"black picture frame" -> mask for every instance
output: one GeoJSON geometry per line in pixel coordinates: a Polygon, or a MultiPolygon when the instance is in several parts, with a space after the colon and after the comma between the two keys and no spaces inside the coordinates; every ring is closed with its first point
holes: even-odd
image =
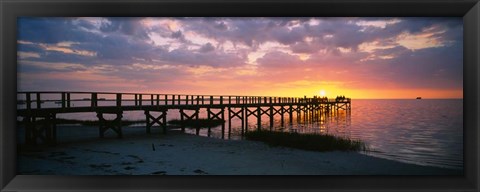
{"type": "Polygon", "coordinates": [[[278,191],[389,191],[479,191],[479,107],[478,101],[480,45],[480,4],[478,0],[365,0],[302,0],[298,1],[288,0],[220,0],[168,0],[158,1],[144,0],[140,1],[130,0],[105,1],[75,0],[2,0],[0,4],[1,27],[0,104],[0,186],[3,191],[167,191],[278,191]],[[283,16],[289,17],[304,16],[346,16],[350,17],[383,16],[414,17],[449,16],[463,17],[464,25],[464,176],[310,176],[39,176],[16,175],[16,104],[16,24],[16,18],[20,16],[59,16],[64,17],[87,16],[125,16],[129,17],[160,16],[283,16]]]}

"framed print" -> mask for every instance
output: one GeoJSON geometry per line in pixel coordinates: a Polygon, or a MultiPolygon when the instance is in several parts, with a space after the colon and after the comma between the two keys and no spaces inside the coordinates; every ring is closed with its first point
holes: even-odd
{"type": "Polygon", "coordinates": [[[478,32],[479,6],[477,1],[422,1],[418,2],[384,1],[367,2],[357,1],[262,1],[248,2],[226,1],[147,1],[143,2],[125,1],[90,2],[86,1],[2,1],[2,56],[1,116],[2,156],[1,182],[3,191],[50,190],[82,191],[107,190],[139,191],[144,190],[326,190],[455,190],[478,191],[478,32]]]}

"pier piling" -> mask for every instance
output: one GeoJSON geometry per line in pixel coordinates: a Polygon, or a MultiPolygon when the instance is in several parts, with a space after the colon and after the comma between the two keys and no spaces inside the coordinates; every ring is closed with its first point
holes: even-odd
{"type": "MultiPolygon", "coordinates": [[[[30,144],[43,143],[56,143],[56,114],[69,113],[95,112],[99,121],[99,136],[104,137],[105,132],[111,129],[120,139],[123,135],[121,123],[124,111],[144,111],[146,124],[146,133],[151,133],[151,129],[155,124],[161,127],[163,135],[167,133],[167,110],[179,110],[181,122],[199,119],[200,110],[206,109],[208,120],[221,120],[221,136],[231,138],[232,130],[232,120],[238,118],[241,122],[240,130],[242,135],[249,130],[248,120],[253,117],[257,120],[256,125],[258,130],[262,130],[262,116],[268,116],[270,131],[274,128],[276,115],[280,115],[280,126],[285,127],[285,116],[288,112],[289,124],[292,125],[295,117],[299,123],[313,122],[321,120],[323,114],[335,113],[340,110],[351,112],[351,98],[334,99],[298,97],[235,96],[193,95],[138,93],[83,92],[17,92],[18,103],[24,103],[23,107],[17,107],[17,116],[22,117],[26,129],[25,134],[26,143],[30,144]],[[103,114],[112,114],[117,116],[112,120],[106,120],[103,114]],[[42,103],[53,102],[59,104],[52,108],[42,103]],[[228,124],[228,130],[225,130],[226,122],[225,112],[227,112],[228,124]],[[57,95],[55,99],[50,99],[50,95],[57,95]],[[81,105],[79,101],[87,101],[85,105],[81,105]],[[85,98],[85,94],[90,96],[85,98]]],[[[181,123],[181,130],[185,131],[185,124],[181,123]]],[[[208,135],[210,136],[212,127],[208,127],[208,135]]],[[[195,132],[199,134],[198,126],[195,132]]]]}

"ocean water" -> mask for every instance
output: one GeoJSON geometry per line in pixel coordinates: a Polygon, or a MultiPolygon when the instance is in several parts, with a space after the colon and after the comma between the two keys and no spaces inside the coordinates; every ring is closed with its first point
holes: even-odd
{"type": "Polygon", "coordinates": [[[370,155],[411,163],[459,169],[463,169],[463,99],[457,99],[441,100],[439,99],[424,99],[420,100],[355,100],[352,104],[352,109],[350,117],[350,124],[347,128],[349,137],[359,139],[365,141],[374,152],[367,153],[370,155]]]}
{"type": "MultiPolygon", "coordinates": [[[[293,125],[289,124],[288,114],[284,114],[284,126],[281,126],[281,119],[279,115],[275,115],[273,129],[279,131],[294,131],[302,133],[321,133],[362,140],[366,143],[369,149],[365,154],[388,159],[409,163],[457,169],[463,169],[463,99],[451,99],[393,100],[389,99],[371,100],[353,99],[351,112],[340,110],[334,113],[323,114],[314,121],[303,121],[303,117],[298,119],[294,111],[293,116],[293,125]]],[[[68,129],[58,129],[58,141],[66,141],[81,138],[98,138],[98,130],[92,127],[87,131],[70,125],[68,129]]],[[[228,138],[228,120],[225,126],[225,139],[241,139],[241,121],[236,118],[232,120],[231,134],[228,138]]],[[[74,114],[58,114],[57,117],[71,119],[92,120],[96,119],[95,113],[76,113],[74,114]]],[[[137,124],[124,128],[126,137],[130,133],[141,134],[145,133],[144,124],[137,124]]],[[[133,112],[124,112],[124,118],[130,120],[144,120],[145,116],[142,110],[133,112]]],[[[200,129],[200,135],[221,138],[221,126],[211,128],[210,135],[207,129],[200,129]]],[[[248,122],[248,130],[257,129],[257,118],[250,115],[248,122]]],[[[167,120],[179,119],[179,110],[168,110],[167,120]]],[[[269,118],[265,114],[262,118],[262,129],[270,129],[269,118]]],[[[206,118],[206,112],[204,108],[200,112],[200,118],[206,118]]],[[[186,128],[187,133],[195,134],[195,130],[186,128]]],[[[51,107],[56,107],[52,104],[45,103],[51,107]]],[[[228,119],[228,110],[224,115],[228,119]]],[[[160,130],[153,129],[154,134],[160,130]]],[[[108,101],[104,101],[104,105],[108,105],[108,101]]]]}

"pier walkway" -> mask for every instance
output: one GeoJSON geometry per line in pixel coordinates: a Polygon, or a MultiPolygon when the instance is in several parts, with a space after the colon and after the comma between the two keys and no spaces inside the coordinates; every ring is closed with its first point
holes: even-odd
{"type": "MultiPolygon", "coordinates": [[[[222,139],[225,135],[226,119],[228,119],[228,137],[231,132],[231,120],[237,118],[241,120],[241,128],[242,136],[248,129],[248,117],[253,116],[257,118],[257,129],[261,129],[261,116],[267,116],[272,129],[274,116],[278,114],[281,118],[281,125],[284,126],[284,116],[288,115],[289,123],[293,124],[293,113],[296,113],[297,120],[303,117],[305,120],[319,118],[319,114],[351,109],[351,99],[328,99],[316,97],[311,98],[303,97],[232,96],[208,95],[189,95],[167,94],[133,93],[89,92],[17,92],[17,116],[22,118],[25,128],[25,140],[27,144],[34,144],[41,143],[56,144],[56,114],[69,113],[95,112],[99,121],[99,136],[104,137],[105,131],[112,129],[120,139],[122,135],[122,115],[124,111],[144,111],[146,122],[146,133],[151,133],[151,127],[157,125],[161,127],[164,134],[167,133],[167,112],[172,109],[179,110],[181,122],[198,119],[200,110],[206,110],[208,120],[222,120],[222,139]],[[113,114],[115,119],[106,119],[103,114],[113,114]],[[226,113],[228,118],[224,118],[226,113]]],[[[185,131],[185,124],[180,128],[185,131]]],[[[195,133],[199,133],[198,127],[195,133]]]]}

